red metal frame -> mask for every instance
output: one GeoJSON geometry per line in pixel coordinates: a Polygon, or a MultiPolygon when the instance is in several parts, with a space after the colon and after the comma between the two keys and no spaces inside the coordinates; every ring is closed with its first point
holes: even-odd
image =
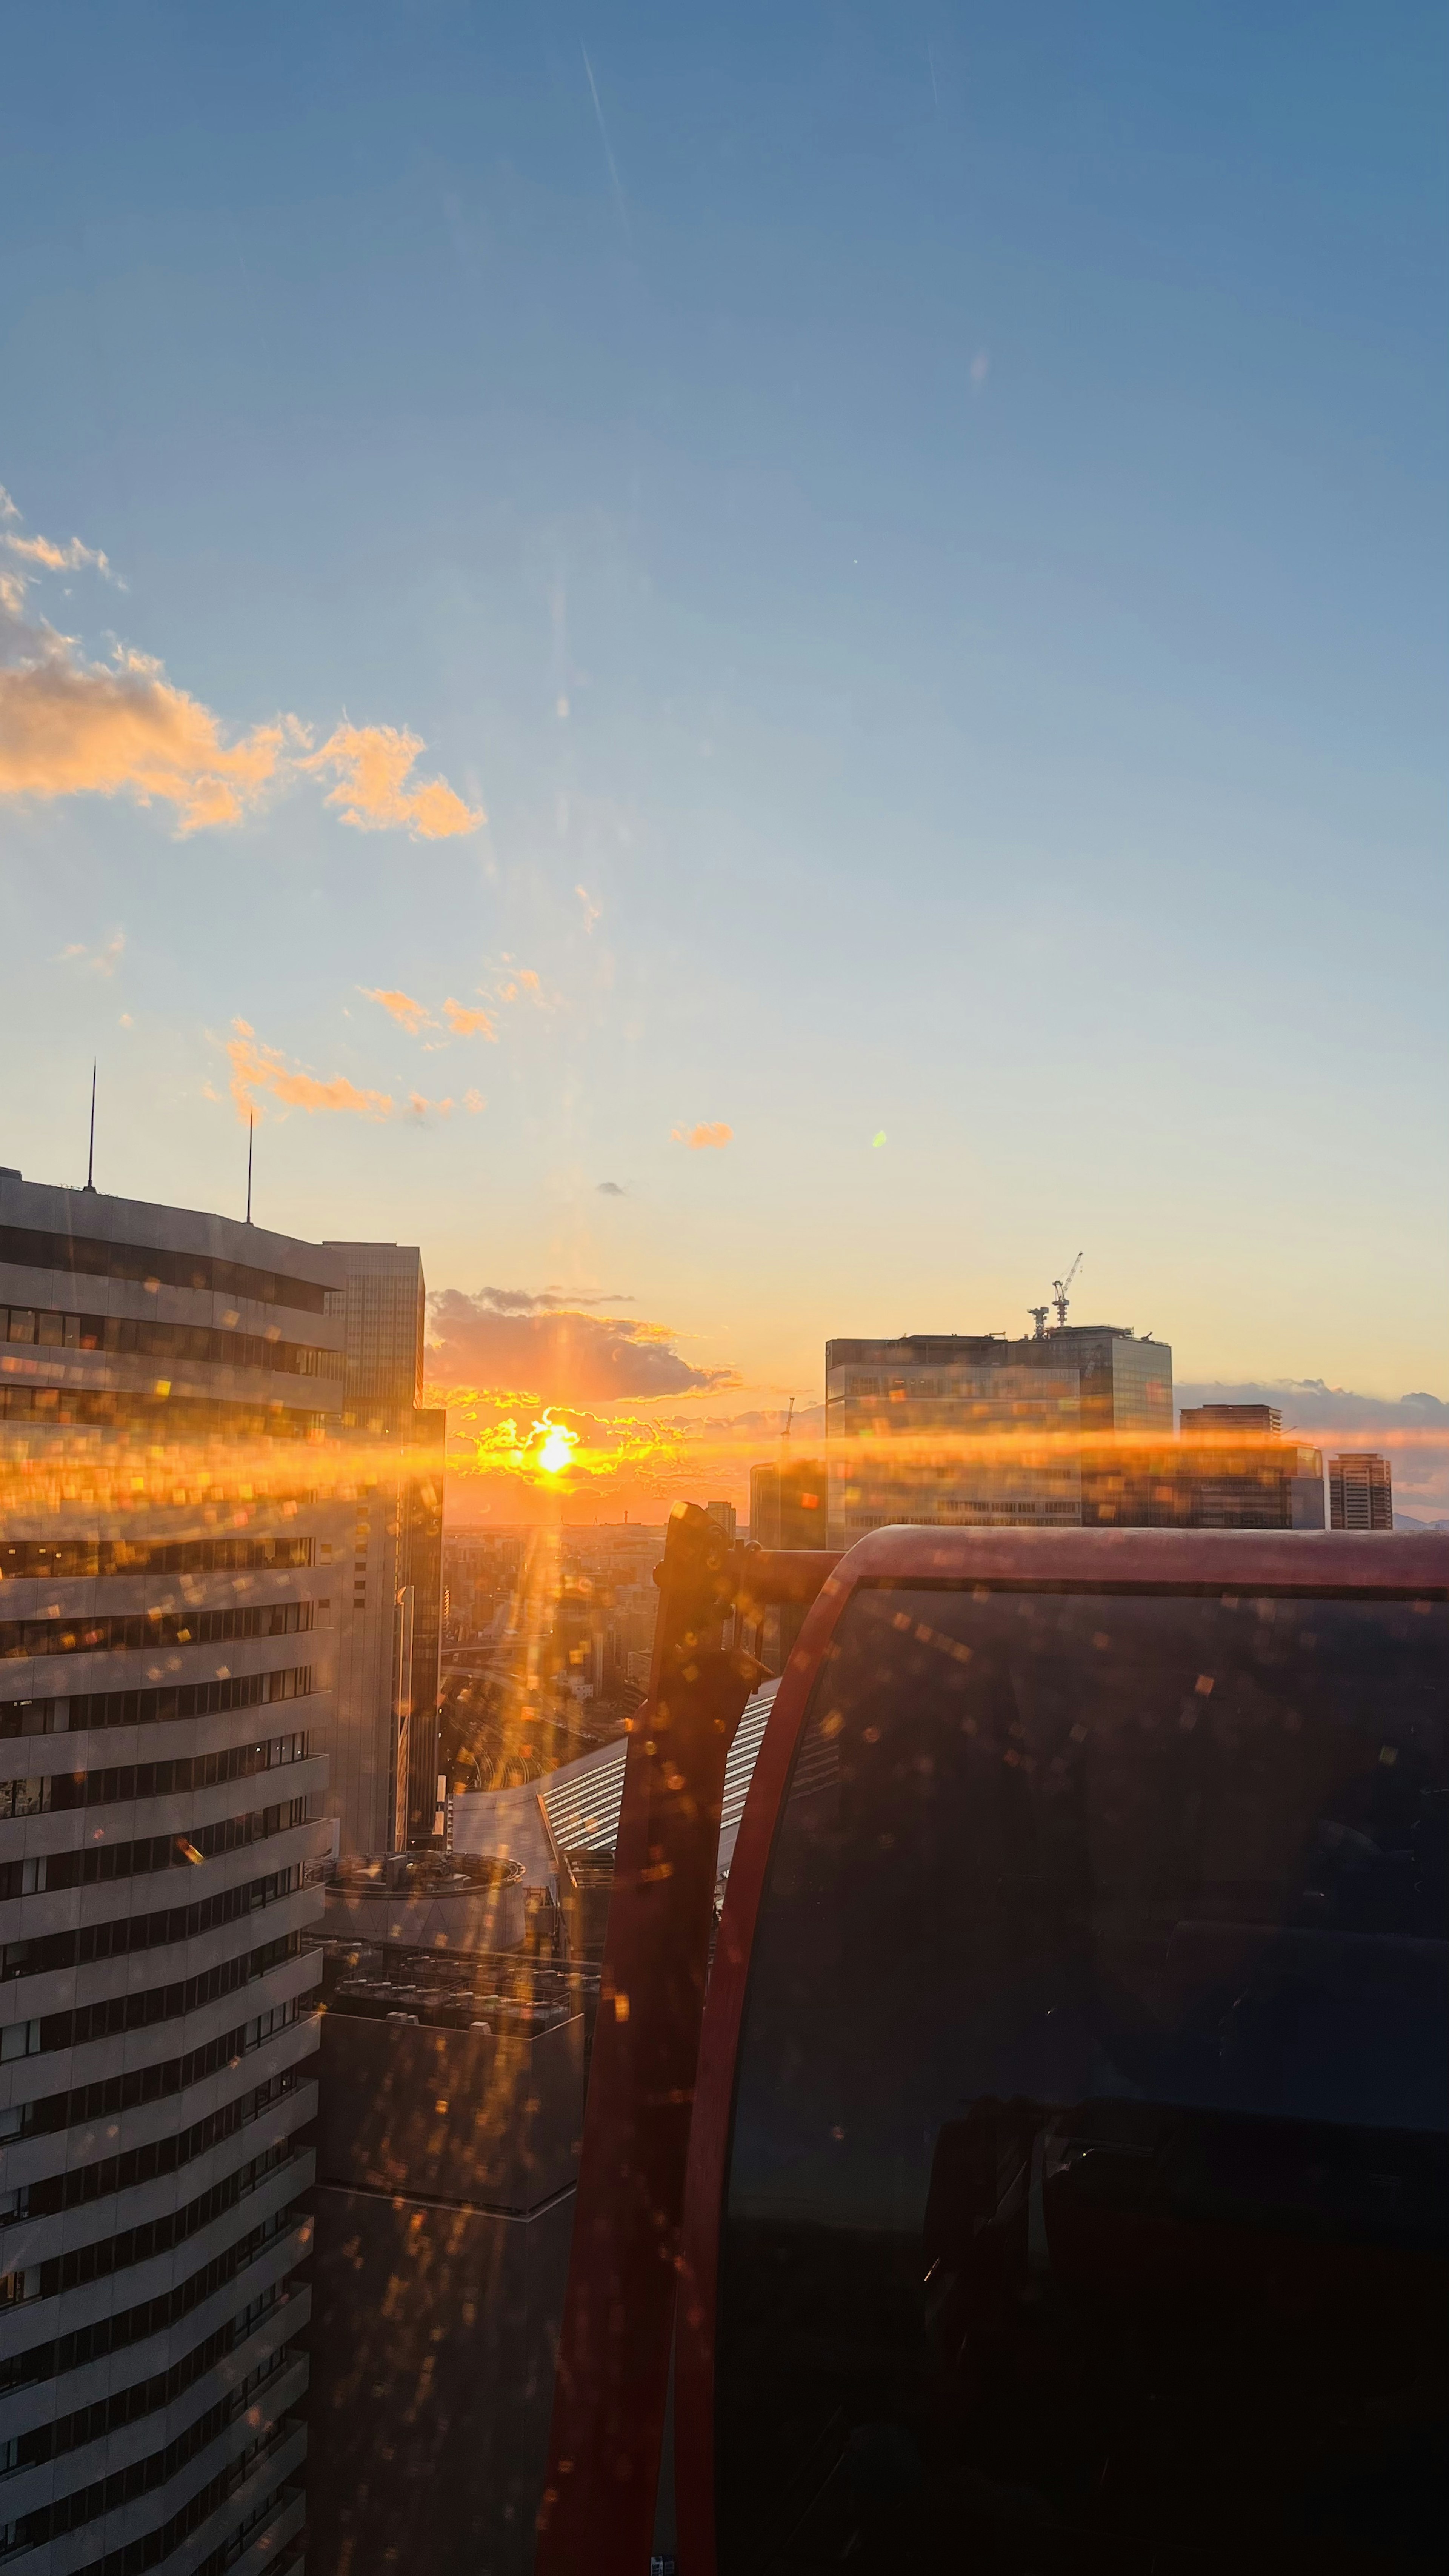
{"type": "Polygon", "coordinates": [[[537,2576],[637,2576],[648,2561],[658,2488],[675,2300],[684,2181],[709,1953],[726,1752],[762,1666],[722,1641],[726,1614],[748,1621],[770,1605],[813,1599],[834,1559],[732,1547],[698,1506],[676,1506],[667,1535],[650,1691],[631,1728],[584,2128],[584,2139],[535,2564],[537,2576]]]}
{"type": "Polygon", "coordinates": [[[780,1809],[822,1653],[853,1589],[860,1583],[1060,1585],[1097,1589],[1266,1593],[1366,1593],[1413,1598],[1449,1596],[1449,1538],[1356,1538],[1345,1535],[1152,1531],[949,1532],[896,1526],[862,1540],[823,1583],[774,1702],[736,1842],[702,2026],[686,2186],[675,2351],[675,2470],[680,2564],[689,2576],[716,2576],[714,2433],[718,2268],[738,2049],[755,1929],[780,1809]]]}

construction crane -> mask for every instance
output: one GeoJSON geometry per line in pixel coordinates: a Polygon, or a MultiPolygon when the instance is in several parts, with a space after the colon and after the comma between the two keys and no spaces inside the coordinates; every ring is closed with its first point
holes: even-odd
{"type": "Polygon", "coordinates": [[[1069,1301],[1068,1292],[1079,1268],[1083,1255],[1080,1250],[1063,1280],[1059,1278],[1053,1282],[1054,1292],[1052,1302],[1055,1306],[1059,1328],[1065,1328],[1069,1301]]]}

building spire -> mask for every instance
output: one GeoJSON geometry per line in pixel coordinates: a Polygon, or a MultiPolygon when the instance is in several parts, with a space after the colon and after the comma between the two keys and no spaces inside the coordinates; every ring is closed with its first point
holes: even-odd
{"type": "Polygon", "coordinates": [[[88,1172],[85,1189],[94,1195],[94,1181],[93,1177],[97,1075],[97,1061],[93,1058],[93,1073],[89,1133],[88,1172]]]}
{"type": "Polygon", "coordinates": [[[245,1221],[249,1226],[252,1221],[252,1197],[253,1147],[255,1120],[255,1112],[254,1107],[249,1113],[249,1130],[245,1221]]]}

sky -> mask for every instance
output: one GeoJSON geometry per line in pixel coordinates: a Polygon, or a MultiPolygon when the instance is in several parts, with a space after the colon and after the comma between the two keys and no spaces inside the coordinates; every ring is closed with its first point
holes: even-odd
{"type": "Polygon", "coordinates": [[[282,1231],[422,1245],[444,1375],[540,1398],[632,1407],[646,1449],[671,1406],[719,1418],[819,1400],[827,1335],[1017,1329],[1081,1248],[1072,1316],[1153,1329],[1188,1384],[1316,1384],[1379,1403],[1449,1395],[1444,1176],[1444,16],[1407,0],[1149,5],[598,7],[16,4],[0,100],[0,855],[0,1160],[52,1182],[83,1179],[91,1058],[99,1059],[98,1184],[240,1215],[254,1112],[257,1217],[282,1231]]]}

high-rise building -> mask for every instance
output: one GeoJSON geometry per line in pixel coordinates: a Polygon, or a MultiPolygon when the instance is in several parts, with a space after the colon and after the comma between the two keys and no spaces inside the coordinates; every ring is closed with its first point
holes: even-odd
{"type": "Polygon", "coordinates": [[[1343,1453],[1328,1460],[1330,1527],[1336,1530],[1365,1532],[1390,1531],[1393,1526],[1391,1463],[1387,1457],[1376,1453],[1343,1453]]]}
{"type": "Polygon", "coordinates": [[[762,1464],[750,1470],[750,1537],[754,1543],[767,1548],[819,1548],[825,1546],[828,1511],[827,1461],[818,1457],[786,1456],[778,1464],[762,1464]]]}
{"type": "Polygon", "coordinates": [[[1032,1338],[924,1335],[875,1340],[834,1340],[826,1344],[826,1412],[829,1467],[829,1544],[843,1548],[872,1528],[904,1521],[944,1526],[1071,1526],[1082,1518],[1077,1440],[1089,1433],[1172,1433],[1172,1353],[1168,1346],[1124,1328],[1063,1326],[1032,1338]]]}
{"type": "Polygon", "coordinates": [[[341,1640],[335,1729],[330,1742],[329,1814],[336,1818],[339,1850],[348,1855],[377,1855],[429,1839],[438,1827],[438,1710],[442,1599],[442,1525],[446,1413],[422,1407],[426,1288],[419,1249],[394,1243],[327,1243],[343,1274],[331,1308],[344,1330],[343,1428],[362,1453],[353,1534],[353,1583],[341,1640]]]}
{"type": "Polygon", "coordinates": [[[737,1513],[735,1505],[727,1500],[717,1500],[706,1503],[706,1513],[729,1541],[734,1542],[737,1532],[737,1513]]]}
{"type": "Polygon", "coordinates": [[[323,1900],[303,1879],[325,1841],[318,1739],[333,1712],[340,1514],[319,1492],[314,1441],[335,1425],[342,1399],[342,1330],[327,1308],[340,1268],[328,1253],[246,1224],[3,1176],[0,1191],[0,2554],[39,2571],[279,2572],[300,2567],[310,2289],[297,2275],[311,2247],[320,1959],[302,1941],[323,1900]]]}

